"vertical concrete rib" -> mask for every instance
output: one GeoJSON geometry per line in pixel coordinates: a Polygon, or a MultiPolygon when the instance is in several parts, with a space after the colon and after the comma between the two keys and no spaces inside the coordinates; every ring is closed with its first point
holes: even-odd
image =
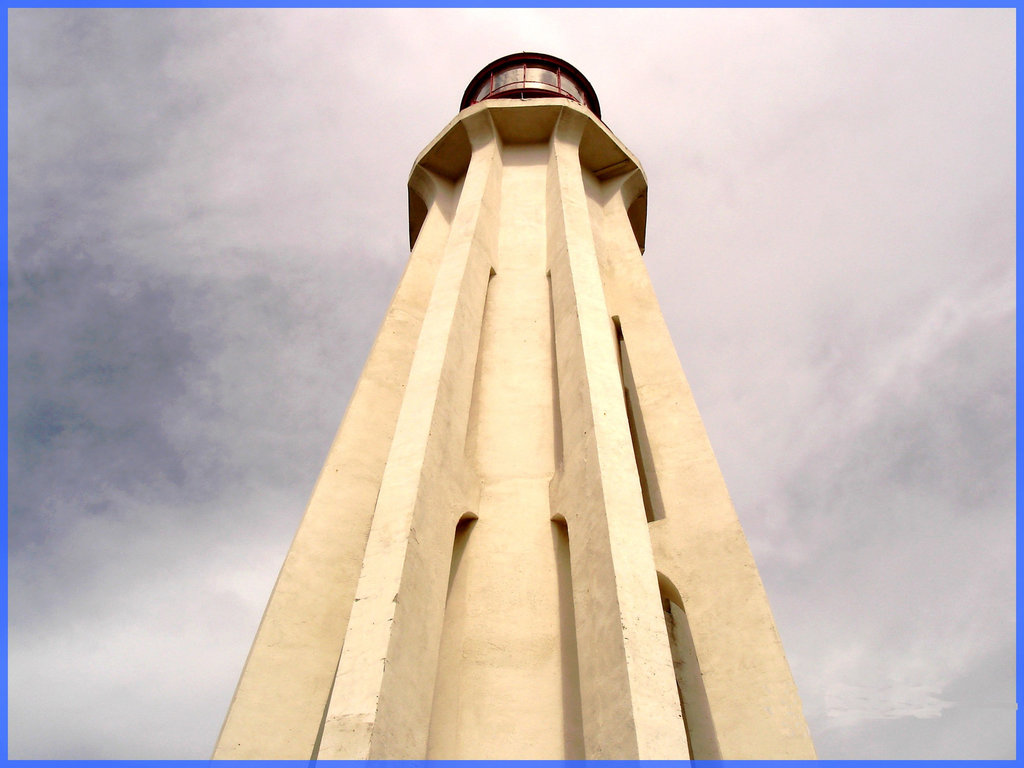
{"type": "Polygon", "coordinates": [[[581,684],[584,735],[587,759],[678,759],[688,754],[651,548],[618,371],[614,337],[604,295],[579,158],[580,141],[588,116],[563,108],[552,135],[548,176],[548,254],[553,294],[556,351],[565,461],[552,483],[552,512],[565,517],[569,533],[581,684]]]}
{"type": "Polygon", "coordinates": [[[377,496],[430,291],[450,229],[447,211],[451,204],[452,186],[437,178],[433,186],[423,186],[427,215],[414,250],[384,319],[274,587],[215,748],[215,759],[310,759],[336,671],[377,496]]]}
{"type": "Polygon", "coordinates": [[[610,195],[604,209],[602,272],[611,313],[618,315],[636,386],[636,396],[646,427],[650,455],[666,516],[649,527],[657,568],[678,590],[699,662],[713,729],[722,759],[813,759],[815,754],[798,695],[774,623],[763,586],[649,280],[637,243],[629,234],[627,210],[636,178],[609,183],[609,192],[621,183],[618,192],[610,195]]]}
{"type": "Polygon", "coordinates": [[[473,152],[428,306],[381,485],[318,755],[319,759],[422,759],[425,754],[454,529],[463,512],[474,505],[478,486],[464,458],[464,444],[484,300],[497,234],[497,214],[500,192],[500,152],[489,114],[482,112],[465,121],[473,152]]]}

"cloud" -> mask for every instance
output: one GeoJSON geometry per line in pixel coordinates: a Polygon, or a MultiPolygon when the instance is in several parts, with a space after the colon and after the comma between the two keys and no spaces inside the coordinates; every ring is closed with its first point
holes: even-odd
{"type": "MultiPolygon", "coordinates": [[[[874,369],[853,371],[858,390],[835,385],[813,416],[803,422],[810,436],[800,441],[806,449],[798,463],[780,462],[785,471],[775,491],[764,490],[752,506],[754,525],[747,525],[779,621],[782,632],[815,734],[827,737],[818,745],[821,756],[935,758],[943,753],[894,742],[888,754],[853,738],[838,745],[834,730],[871,720],[899,717],[941,717],[949,729],[962,730],[975,713],[948,692],[966,681],[972,660],[1014,645],[1014,531],[1015,373],[1011,343],[1015,321],[1012,298],[1002,290],[981,292],[973,306],[956,308],[943,299],[904,336],[892,339],[873,354],[874,369]],[[790,633],[817,640],[814,648],[791,642],[790,633]]],[[[991,728],[1005,727],[1001,718],[991,728]]],[[[970,754],[959,746],[954,754],[970,754]]]]}
{"type": "Polygon", "coordinates": [[[15,549],[65,521],[55,519],[58,499],[79,498],[82,512],[103,513],[104,484],[130,489],[156,485],[169,494],[183,481],[183,460],[160,423],[163,411],[186,391],[185,372],[194,359],[189,337],[166,321],[173,296],[164,288],[144,281],[119,285],[111,268],[94,265],[81,256],[66,256],[42,267],[29,268],[9,281],[9,354],[12,364],[9,375],[10,498],[9,541],[15,549]],[[135,451],[125,452],[124,444],[136,445],[135,451]]]}
{"type": "Polygon", "coordinates": [[[877,719],[895,719],[909,717],[924,719],[941,717],[943,710],[953,706],[951,702],[945,701],[938,695],[940,691],[931,686],[900,683],[884,689],[876,689],[865,686],[833,686],[826,695],[826,715],[840,722],[847,721],[854,723],[877,719]]]}
{"type": "Polygon", "coordinates": [[[11,581],[22,599],[34,598],[32,621],[19,614],[9,630],[9,695],[16,705],[11,708],[8,749],[11,757],[65,759],[208,759],[244,659],[237,651],[251,643],[264,602],[287,547],[301,500],[264,490],[259,495],[237,496],[231,501],[247,509],[247,521],[262,534],[237,536],[238,527],[217,519],[216,504],[205,503],[200,510],[214,524],[182,528],[179,507],[150,505],[145,521],[126,522],[113,517],[79,517],[68,523],[68,537],[50,546],[65,562],[50,573],[21,558],[12,562],[11,581]],[[52,725],[56,718],[69,726],[55,739],[52,725]],[[73,583],[66,581],[68,572],[77,575],[73,583]]]}
{"type": "Polygon", "coordinates": [[[1012,641],[983,655],[961,672],[956,681],[943,687],[941,692],[934,688],[909,692],[905,682],[890,683],[891,691],[876,680],[876,688],[852,686],[832,697],[833,715],[815,733],[819,753],[856,754],[863,759],[1004,759],[1015,754],[1016,699],[1013,674],[1007,674],[1005,659],[1016,644],[1012,641]],[[866,708],[857,713],[858,704],[866,708]]]}

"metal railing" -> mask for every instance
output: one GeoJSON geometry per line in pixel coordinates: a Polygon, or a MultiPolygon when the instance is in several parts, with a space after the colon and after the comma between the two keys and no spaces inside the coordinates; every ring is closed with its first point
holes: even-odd
{"type": "Polygon", "coordinates": [[[524,63],[510,67],[493,70],[471,100],[474,104],[490,98],[506,98],[521,94],[528,97],[540,97],[549,96],[566,98],[588,107],[586,99],[578,84],[558,68],[545,68],[533,63],[524,63]]]}

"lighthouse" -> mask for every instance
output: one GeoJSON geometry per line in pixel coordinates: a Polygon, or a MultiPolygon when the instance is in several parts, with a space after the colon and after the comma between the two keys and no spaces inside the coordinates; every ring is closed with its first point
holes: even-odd
{"type": "Polygon", "coordinates": [[[647,181],[639,162],[604,123],[596,91],[578,69],[554,56],[519,52],[494,61],[470,80],[457,115],[417,157],[408,182],[410,257],[278,577],[216,746],[215,759],[767,759],[815,757],[798,696],[755,565],[644,267],[647,181]]]}

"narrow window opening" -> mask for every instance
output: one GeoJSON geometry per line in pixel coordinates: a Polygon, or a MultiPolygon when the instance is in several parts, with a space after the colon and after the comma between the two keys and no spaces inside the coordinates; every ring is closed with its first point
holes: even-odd
{"type": "Polygon", "coordinates": [[[453,583],[457,574],[473,524],[476,522],[477,518],[470,513],[462,517],[457,525],[454,536],[450,570],[446,595],[446,605],[451,594],[453,583]]]}
{"type": "Polygon", "coordinates": [[[560,403],[555,318],[551,273],[549,269],[546,274],[549,303],[550,345],[550,353],[552,377],[552,394],[553,444],[555,467],[563,466],[562,419],[560,403]]]}
{"type": "Polygon", "coordinates": [[[682,668],[683,664],[678,643],[676,636],[679,630],[676,625],[677,621],[673,614],[673,603],[668,599],[663,597],[662,604],[671,653],[676,682],[676,686],[687,742],[689,760],[694,760],[694,747],[687,707],[686,697],[684,693],[681,679],[685,674],[682,668]]]}
{"type": "Polygon", "coordinates": [[[721,754],[700,667],[687,617],[677,590],[660,572],[658,578],[661,591],[663,609],[678,693],[691,760],[721,760],[721,754]]]}
{"type": "Polygon", "coordinates": [[[466,613],[466,573],[460,573],[460,568],[476,519],[472,513],[466,513],[459,522],[454,533],[441,639],[437,662],[437,670],[428,736],[427,759],[446,758],[456,753],[458,741],[458,706],[462,668],[462,655],[466,613]]]}
{"type": "Polygon", "coordinates": [[[560,624],[560,644],[562,687],[562,706],[564,749],[563,760],[581,760],[585,759],[582,716],[582,709],[571,569],[570,547],[567,527],[564,519],[553,519],[552,524],[552,534],[557,566],[560,624]]]}
{"type": "Polygon", "coordinates": [[[464,440],[465,456],[470,457],[475,457],[477,447],[481,372],[483,352],[486,341],[488,303],[490,299],[492,283],[497,273],[492,266],[489,272],[480,319],[480,325],[474,369],[473,380],[468,417],[466,421],[466,432],[464,440]]]}
{"type": "Polygon", "coordinates": [[[648,523],[665,518],[653,465],[652,457],[626,346],[619,317],[613,315],[612,320],[616,334],[619,369],[623,391],[623,395],[638,475],[640,482],[646,518],[648,523]]]}

